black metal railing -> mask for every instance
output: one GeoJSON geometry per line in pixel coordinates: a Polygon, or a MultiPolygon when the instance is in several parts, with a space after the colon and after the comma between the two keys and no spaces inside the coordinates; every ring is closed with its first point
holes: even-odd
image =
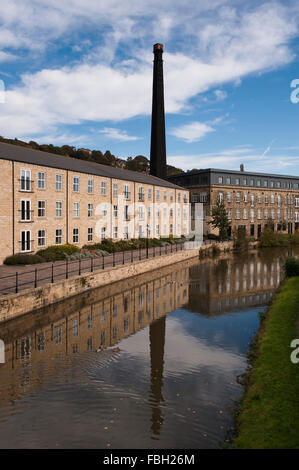
{"type": "Polygon", "coordinates": [[[27,271],[19,271],[7,276],[0,277],[0,295],[6,295],[19,292],[26,289],[35,288],[47,283],[53,283],[60,280],[67,279],[73,276],[94,272],[147,259],[153,258],[175,252],[182,251],[184,246],[183,242],[161,246],[140,248],[136,250],[123,251],[119,252],[114,252],[104,256],[87,258],[75,260],[68,260],[61,262],[50,263],[27,271]]]}

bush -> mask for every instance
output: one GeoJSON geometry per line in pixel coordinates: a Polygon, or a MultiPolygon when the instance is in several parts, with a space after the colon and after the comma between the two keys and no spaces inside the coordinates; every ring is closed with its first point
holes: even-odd
{"type": "Polygon", "coordinates": [[[4,264],[9,265],[19,265],[34,264],[41,263],[45,261],[42,257],[36,254],[18,254],[7,257],[4,261],[4,264]]]}
{"type": "Polygon", "coordinates": [[[298,276],[299,276],[299,259],[298,259],[294,257],[288,257],[285,262],[285,273],[287,277],[298,276]]]}
{"type": "Polygon", "coordinates": [[[43,261],[48,261],[65,260],[69,256],[80,252],[79,248],[73,245],[69,244],[64,244],[66,245],[58,245],[50,246],[45,249],[39,250],[36,254],[40,256],[45,260],[43,261]]]}

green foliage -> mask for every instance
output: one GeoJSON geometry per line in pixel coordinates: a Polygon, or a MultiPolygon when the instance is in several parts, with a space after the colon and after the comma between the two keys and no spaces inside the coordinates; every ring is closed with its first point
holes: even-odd
{"type": "Polygon", "coordinates": [[[298,364],[293,364],[290,359],[291,352],[290,343],[297,335],[296,323],[298,319],[299,291],[299,277],[293,277],[286,282],[276,297],[263,320],[252,351],[252,368],[247,379],[245,395],[242,400],[237,416],[237,437],[232,447],[243,449],[299,449],[299,412],[298,401],[299,379],[299,369],[298,364]]]}
{"type": "Polygon", "coordinates": [[[248,250],[249,240],[247,236],[246,230],[244,227],[240,227],[236,229],[233,232],[234,249],[238,251],[243,251],[248,250]]]}
{"type": "Polygon", "coordinates": [[[259,246],[262,247],[272,247],[287,246],[293,243],[295,243],[293,244],[299,243],[299,236],[298,234],[291,236],[293,235],[283,234],[279,233],[273,230],[271,227],[267,226],[268,227],[264,228],[263,232],[261,233],[259,246]]]}
{"type": "Polygon", "coordinates": [[[225,206],[224,202],[219,200],[218,200],[215,206],[212,210],[212,217],[210,222],[209,222],[214,228],[218,228],[219,232],[219,236],[221,240],[226,239],[227,237],[227,231],[230,224],[225,206]]]}
{"type": "Polygon", "coordinates": [[[32,254],[17,254],[8,257],[4,260],[4,264],[9,265],[20,265],[35,264],[39,263],[44,262],[44,260],[41,256],[32,254]]]}
{"type": "Polygon", "coordinates": [[[299,276],[299,259],[294,257],[288,257],[285,262],[285,266],[284,267],[286,276],[289,277],[295,276],[299,276]]]}
{"type": "MultiPolygon", "coordinates": [[[[163,246],[166,244],[173,244],[180,243],[181,239],[176,239],[172,237],[157,239],[158,238],[149,239],[143,238],[124,240],[114,241],[110,239],[104,239],[99,243],[84,245],[82,248],[97,252],[104,252],[109,253],[133,250],[141,248],[145,248],[148,242],[148,247],[163,246]]],[[[101,255],[103,253],[98,253],[101,255]]]]}
{"type": "Polygon", "coordinates": [[[69,256],[80,252],[79,248],[73,245],[69,244],[64,244],[66,245],[56,245],[50,246],[45,249],[39,250],[36,254],[42,257],[44,261],[50,261],[65,260],[69,256]]]}

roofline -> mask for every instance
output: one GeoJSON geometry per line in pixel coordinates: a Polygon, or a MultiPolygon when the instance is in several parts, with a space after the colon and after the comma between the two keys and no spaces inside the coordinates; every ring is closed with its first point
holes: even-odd
{"type": "Polygon", "coordinates": [[[230,173],[252,176],[256,175],[257,176],[272,177],[295,179],[299,179],[299,176],[283,175],[280,174],[262,173],[251,171],[252,172],[247,171],[233,170],[220,169],[212,168],[209,168],[205,169],[201,169],[197,171],[192,172],[192,171],[186,173],[173,175],[172,175],[167,178],[174,178],[195,175],[207,172],[215,172],[230,173]]]}
{"type": "Polygon", "coordinates": [[[118,175],[112,176],[108,175],[100,175],[91,169],[82,170],[69,168],[63,168],[62,166],[51,164],[46,161],[41,163],[29,161],[25,161],[15,156],[11,156],[3,157],[0,153],[0,160],[11,161],[38,166],[43,166],[49,168],[55,168],[66,171],[71,171],[77,173],[91,174],[92,175],[110,179],[116,179],[135,182],[141,184],[147,184],[151,186],[158,186],[172,188],[174,189],[187,191],[189,190],[171,182],[166,179],[164,180],[153,175],[142,172],[137,172],[132,170],[115,167],[111,165],[105,165],[101,163],[97,163],[96,161],[83,160],[76,158],[54,153],[44,151],[31,148],[31,147],[15,145],[10,143],[0,142],[0,146],[2,145],[9,146],[13,149],[23,150],[31,152],[39,152],[44,158],[48,156],[50,158],[54,156],[58,158],[64,159],[69,162],[74,161],[78,162],[79,161],[86,162],[87,165],[92,164],[97,165],[100,171],[101,167],[112,169],[112,171],[121,172],[130,172],[133,178],[134,174],[142,176],[155,178],[161,181],[161,185],[157,182],[141,182],[130,178],[125,175],[118,175]]]}

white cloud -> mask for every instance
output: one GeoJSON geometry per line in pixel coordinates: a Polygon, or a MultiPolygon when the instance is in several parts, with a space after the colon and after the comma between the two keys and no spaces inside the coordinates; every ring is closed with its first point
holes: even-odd
{"type": "Polygon", "coordinates": [[[225,149],[211,153],[201,153],[189,155],[173,155],[168,156],[168,162],[169,164],[186,170],[206,168],[214,168],[231,169],[239,170],[241,162],[245,167],[245,171],[251,171],[288,174],[291,167],[295,170],[299,163],[299,155],[291,156],[279,153],[273,153],[270,158],[263,158],[261,149],[254,149],[249,146],[241,146],[229,149],[225,149]],[[288,168],[287,172],[283,171],[283,167],[288,168]]]}
{"type": "Polygon", "coordinates": [[[216,97],[217,101],[224,100],[227,96],[227,95],[226,91],[218,89],[217,88],[214,92],[214,93],[216,97]]]}
{"type": "MultiPolygon", "coordinates": [[[[109,0],[105,2],[73,0],[9,0],[1,10],[0,17],[4,32],[0,36],[0,46],[3,54],[17,53],[19,48],[26,48],[41,52],[57,45],[59,38],[79,53],[79,62],[71,63],[62,68],[45,69],[22,76],[19,84],[6,92],[6,104],[0,107],[0,121],[1,133],[9,137],[56,133],[61,125],[74,125],[86,122],[120,121],[137,116],[151,114],[152,57],[151,46],[155,41],[160,27],[167,42],[164,56],[166,113],[180,113],[189,106],[189,100],[200,93],[216,88],[215,95],[224,98],[224,92],[219,88],[227,82],[236,83],[249,74],[263,72],[289,63],[294,57],[289,44],[298,31],[298,19],[296,7],[288,8],[276,2],[268,2],[261,6],[245,7],[228,7],[226,0],[202,1],[190,0],[187,8],[184,0],[161,2],[157,0],[150,0],[144,4],[137,0],[125,1],[109,0]],[[80,31],[102,31],[102,37],[81,48],[82,54],[80,58],[80,31]],[[127,53],[124,62],[120,61],[117,51],[119,47],[127,53]],[[173,36],[177,42],[172,43],[173,36]]],[[[197,123],[197,128],[185,129],[185,140],[193,141],[214,129],[207,123],[197,123]]]]}
{"type": "Polygon", "coordinates": [[[176,128],[169,130],[169,134],[174,136],[187,142],[190,143],[201,140],[206,134],[214,131],[215,129],[208,125],[204,123],[198,122],[192,122],[192,123],[176,128]]]}
{"type": "Polygon", "coordinates": [[[133,141],[138,140],[138,137],[134,136],[129,136],[126,132],[116,128],[108,128],[106,127],[102,129],[99,132],[104,134],[105,136],[106,137],[112,140],[121,141],[133,141]]]}

